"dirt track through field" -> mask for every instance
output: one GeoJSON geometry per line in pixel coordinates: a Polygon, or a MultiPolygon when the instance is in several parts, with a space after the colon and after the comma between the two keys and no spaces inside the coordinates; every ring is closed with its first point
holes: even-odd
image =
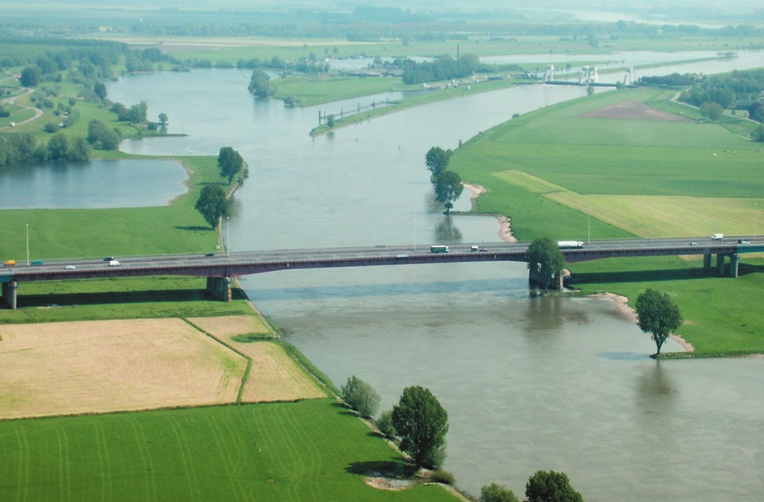
{"type": "Polygon", "coordinates": [[[590,118],[632,120],[676,121],[683,122],[691,122],[685,117],[655,109],[640,101],[623,101],[613,105],[588,112],[579,115],[576,117],[590,118]]]}
{"type": "Polygon", "coordinates": [[[205,405],[234,402],[247,364],[244,358],[179,319],[73,322],[0,326],[0,418],[10,418],[148,409],[165,407],[205,405]]]}

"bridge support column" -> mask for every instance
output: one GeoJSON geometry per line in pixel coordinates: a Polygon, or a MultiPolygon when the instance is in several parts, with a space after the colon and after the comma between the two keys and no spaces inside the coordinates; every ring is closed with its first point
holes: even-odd
{"type": "Polygon", "coordinates": [[[208,277],[206,289],[209,293],[219,300],[225,302],[231,301],[231,290],[230,285],[231,279],[227,277],[208,277]]]}
{"type": "Polygon", "coordinates": [[[739,258],[737,253],[730,255],[730,270],[729,274],[731,278],[737,278],[739,271],[739,258]]]}
{"type": "Polygon", "coordinates": [[[725,261],[725,255],[724,255],[720,253],[718,254],[717,255],[717,266],[719,274],[719,275],[723,275],[724,273],[725,261]]]}
{"type": "Polygon", "coordinates": [[[556,275],[555,274],[554,283],[555,289],[560,291],[564,290],[563,277],[565,276],[561,273],[556,275]]]}
{"type": "Polygon", "coordinates": [[[18,282],[14,281],[10,281],[12,282],[2,283],[2,298],[9,304],[11,309],[17,309],[17,292],[18,282]]]}
{"type": "Polygon", "coordinates": [[[703,260],[703,264],[704,270],[709,271],[711,268],[712,255],[709,252],[708,254],[704,254],[703,260]]]}

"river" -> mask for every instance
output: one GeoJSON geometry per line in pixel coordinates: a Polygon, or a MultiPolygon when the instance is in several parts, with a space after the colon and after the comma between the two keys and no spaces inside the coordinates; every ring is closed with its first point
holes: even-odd
{"type": "MultiPolygon", "coordinates": [[[[354,373],[381,393],[383,410],[392,406],[406,385],[429,386],[450,414],[446,468],[454,473],[461,487],[476,495],[483,484],[504,483],[522,496],[526,479],[538,469],[565,471],[587,501],[681,501],[760,500],[764,491],[764,359],[654,361],[646,356],[655,349],[650,339],[604,299],[531,298],[523,264],[487,263],[275,272],[243,278],[242,285],[260,309],[286,331],[287,339],[296,345],[339,386],[354,373]]],[[[168,113],[172,132],[184,132],[190,136],[123,142],[122,150],[144,154],[216,154],[223,145],[240,150],[250,168],[250,177],[235,196],[235,212],[230,222],[231,250],[471,241],[498,242],[498,226],[494,218],[458,215],[446,219],[433,201],[423,155],[433,145],[449,149],[512,116],[586,94],[578,87],[524,86],[412,108],[311,139],[307,132],[316,125],[319,108],[285,109],[280,102],[254,99],[245,91],[248,80],[240,70],[202,70],[184,74],[170,73],[124,78],[108,85],[109,98],[129,104],[146,99],[151,114],[168,113]]],[[[354,107],[358,100],[332,104],[332,108],[354,107]]],[[[464,196],[456,208],[470,208],[464,196]]],[[[665,350],[682,350],[672,341],[665,350]]]]}

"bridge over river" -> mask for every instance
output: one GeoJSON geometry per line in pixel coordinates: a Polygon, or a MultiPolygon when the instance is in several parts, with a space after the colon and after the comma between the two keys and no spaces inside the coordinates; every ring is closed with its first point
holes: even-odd
{"type": "MultiPolygon", "coordinates": [[[[258,251],[249,251],[211,255],[196,254],[116,257],[119,263],[102,259],[76,259],[26,263],[6,266],[0,272],[3,299],[14,310],[17,304],[16,290],[20,282],[172,275],[207,277],[207,290],[222,301],[230,301],[230,281],[232,277],[290,269],[407,265],[434,263],[504,261],[522,262],[524,254],[530,243],[465,243],[450,245],[448,253],[433,253],[429,245],[388,245],[316,249],[293,249],[258,251]]],[[[617,257],[684,255],[704,255],[704,268],[711,269],[713,253],[717,255],[716,265],[720,275],[724,274],[727,257],[729,257],[729,275],[737,278],[739,255],[745,253],[764,252],[764,238],[748,240],[744,237],[730,237],[724,239],[692,238],[592,241],[577,248],[562,250],[567,262],[578,262],[617,257]]]]}

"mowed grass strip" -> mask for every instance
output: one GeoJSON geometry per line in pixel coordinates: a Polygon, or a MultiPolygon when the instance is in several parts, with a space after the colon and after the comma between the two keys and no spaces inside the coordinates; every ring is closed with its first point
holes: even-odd
{"type": "Polygon", "coordinates": [[[149,409],[165,407],[210,405],[235,402],[247,364],[245,359],[179,319],[66,322],[43,324],[0,325],[0,356],[3,368],[0,378],[0,419],[149,409]]]}
{"type": "Polygon", "coordinates": [[[705,236],[716,233],[732,235],[752,235],[758,230],[753,227],[757,221],[764,222],[764,199],[668,196],[608,195],[582,195],[521,171],[509,170],[496,173],[494,175],[527,191],[540,194],[567,207],[589,214],[593,217],[642,237],[682,237],[705,236]]]}
{"type": "Polygon", "coordinates": [[[327,397],[327,393],[321,389],[315,380],[303,371],[293,359],[289,357],[281,346],[273,342],[259,341],[248,343],[239,343],[234,336],[227,337],[226,342],[251,359],[252,366],[241,397],[242,402],[251,402],[292,401],[302,399],[311,399],[327,397]]]}
{"type": "Polygon", "coordinates": [[[299,402],[217,407],[0,422],[0,500],[145,500],[149,501],[190,500],[243,501],[248,500],[319,501],[452,501],[454,497],[438,486],[419,486],[399,492],[380,491],[365,484],[361,473],[381,467],[394,469],[401,467],[401,458],[379,438],[373,436],[364,424],[331,399],[299,402]]]}

